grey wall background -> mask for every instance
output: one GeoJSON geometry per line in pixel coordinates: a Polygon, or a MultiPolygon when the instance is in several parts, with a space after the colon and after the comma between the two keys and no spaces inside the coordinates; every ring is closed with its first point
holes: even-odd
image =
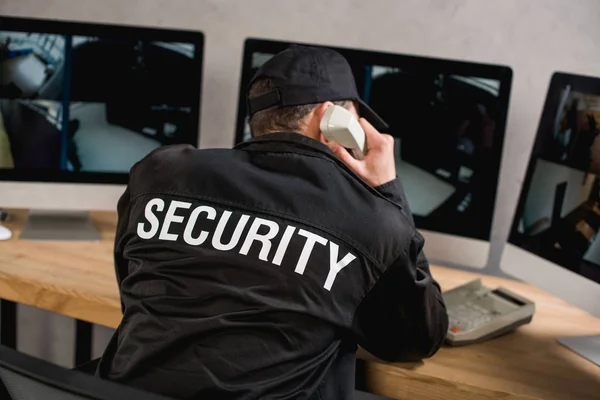
{"type": "MultiPolygon", "coordinates": [[[[556,70],[575,73],[600,76],[600,0],[304,0],[300,1],[260,0],[0,0],[0,14],[7,15],[202,30],[206,36],[200,147],[230,147],[233,143],[241,62],[244,39],[249,36],[316,43],[508,65],[512,67],[514,75],[504,155],[494,222],[491,253],[487,271],[495,274],[503,245],[506,238],[551,75],[556,70]]],[[[73,336],[65,333],[70,321],[54,316],[50,317],[29,311],[22,313],[20,324],[38,324],[36,328],[21,331],[43,330],[52,346],[44,346],[34,337],[22,341],[30,351],[67,365],[71,356],[69,344],[73,336]]],[[[98,330],[97,348],[101,349],[109,330],[98,330]]]]}

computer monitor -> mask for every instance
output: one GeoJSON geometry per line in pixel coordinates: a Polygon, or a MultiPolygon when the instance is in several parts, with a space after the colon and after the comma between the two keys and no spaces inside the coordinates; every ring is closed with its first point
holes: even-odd
{"type": "Polygon", "coordinates": [[[73,239],[88,237],[82,232],[74,232],[75,225],[87,219],[59,217],[63,224],[51,217],[55,211],[114,210],[127,181],[130,167],[159,146],[184,143],[197,146],[199,142],[199,117],[204,33],[189,31],[0,17],[0,207],[34,209],[20,238],[47,236],[58,239],[61,232],[73,239]],[[50,229],[45,234],[43,225],[50,229]]]}
{"type": "MultiPolygon", "coordinates": [[[[551,80],[538,130],[508,241],[501,258],[501,270],[556,295],[600,318],[600,242],[598,233],[600,228],[600,79],[556,72],[551,80]]],[[[593,337],[560,339],[562,343],[600,365],[600,335],[593,337]]]]}
{"type": "MultiPolygon", "coordinates": [[[[396,138],[396,169],[402,181],[416,224],[426,238],[425,251],[431,262],[480,268],[486,267],[489,254],[490,238],[512,77],[512,70],[506,66],[489,65],[334,47],[330,47],[344,55],[351,65],[361,97],[390,125],[389,133],[396,138]]],[[[288,47],[292,43],[248,38],[245,44],[239,99],[236,144],[251,138],[245,102],[248,82],[259,67],[272,56],[288,47]]]]}

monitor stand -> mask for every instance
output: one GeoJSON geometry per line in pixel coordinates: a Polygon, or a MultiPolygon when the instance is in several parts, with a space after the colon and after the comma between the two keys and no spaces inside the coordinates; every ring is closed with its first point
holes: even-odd
{"type": "Polygon", "coordinates": [[[70,241],[98,241],[101,239],[100,234],[89,216],[88,212],[41,211],[35,210],[31,210],[19,238],[25,240],[47,240],[70,241]]]}
{"type": "Polygon", "coordinates": [[[559,338],[558,340],[561,344],[597,365],[600,366],[600,335],[594,335],[590,336],[580,336],[559,338]]]}

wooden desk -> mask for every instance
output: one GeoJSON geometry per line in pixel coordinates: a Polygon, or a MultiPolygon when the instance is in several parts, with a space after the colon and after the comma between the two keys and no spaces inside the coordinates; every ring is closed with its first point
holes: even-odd
{"type": "MultiPolygon", "coordinates": [[[[398,399],[512,399],[600,399],[600,368],[559,345],[556,340],[560,336],[600,334],[600,320],[554,297],[528,285],[499,278],[483,276],[484,284],[492,286],[505,286],[535,301],[537,310],[532,323],[511,334],[485,343],[458,348],[443,348],[432,358],[418,365],[388,364],[380,362],[364,352],[359,352],[359,357],[365,360],[366,387],[374,393],[398,399]]],[[[116,327],[121,319],[119,298],[113,269],[112,248],[116,218],[115,213],[92,213],[93,217],[102,234],[103,241],[96,243],[29,242],[16,239],[25,219],[25,212],[12,212],[12,221],[7,225],[15,232],[14,239],[0,243],[0,297],[101,325],[116,327]]],[[[433,273],[446,291],[481,275],[434,266],[433,273]]]]}
{"type": "Polygon", "coordinates": [[[120,302],[113,263],[113,244],[117,219],[115,213],[97,213],[92,216],[101,234],[102,242],[45,242],[21,241],[17,239],[26,220],[26,211],[10,211],[11,220],[5,225],[13,231],[13,238],[8,241],[0,241],[0,298],[37,307],[78,319],[110,327],[116,327],[121,320],[120,302]]]}

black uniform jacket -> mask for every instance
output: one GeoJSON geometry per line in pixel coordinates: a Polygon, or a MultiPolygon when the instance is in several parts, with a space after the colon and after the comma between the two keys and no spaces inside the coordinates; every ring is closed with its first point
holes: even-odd
{"type": "Polygon", "coordinates": [[[353,399],[356,344],[382,359],[392,361],[412,361],[432,356],[441,345],[448,329],[448,318],[438,284],[433,280],[423,251],[424,239],[416,229],[398,179],[374,189],[368,186],[335,157],[326,145],[295,133],[274,133],[246,142],[233,149],[200,150],[184,145],[161,147],[133,167],[127,189],[118,203],[119,218],[115,247],[115,261],[124,317],[102,358],[97,373],[104,378],[183,399],[353,399]]]}

